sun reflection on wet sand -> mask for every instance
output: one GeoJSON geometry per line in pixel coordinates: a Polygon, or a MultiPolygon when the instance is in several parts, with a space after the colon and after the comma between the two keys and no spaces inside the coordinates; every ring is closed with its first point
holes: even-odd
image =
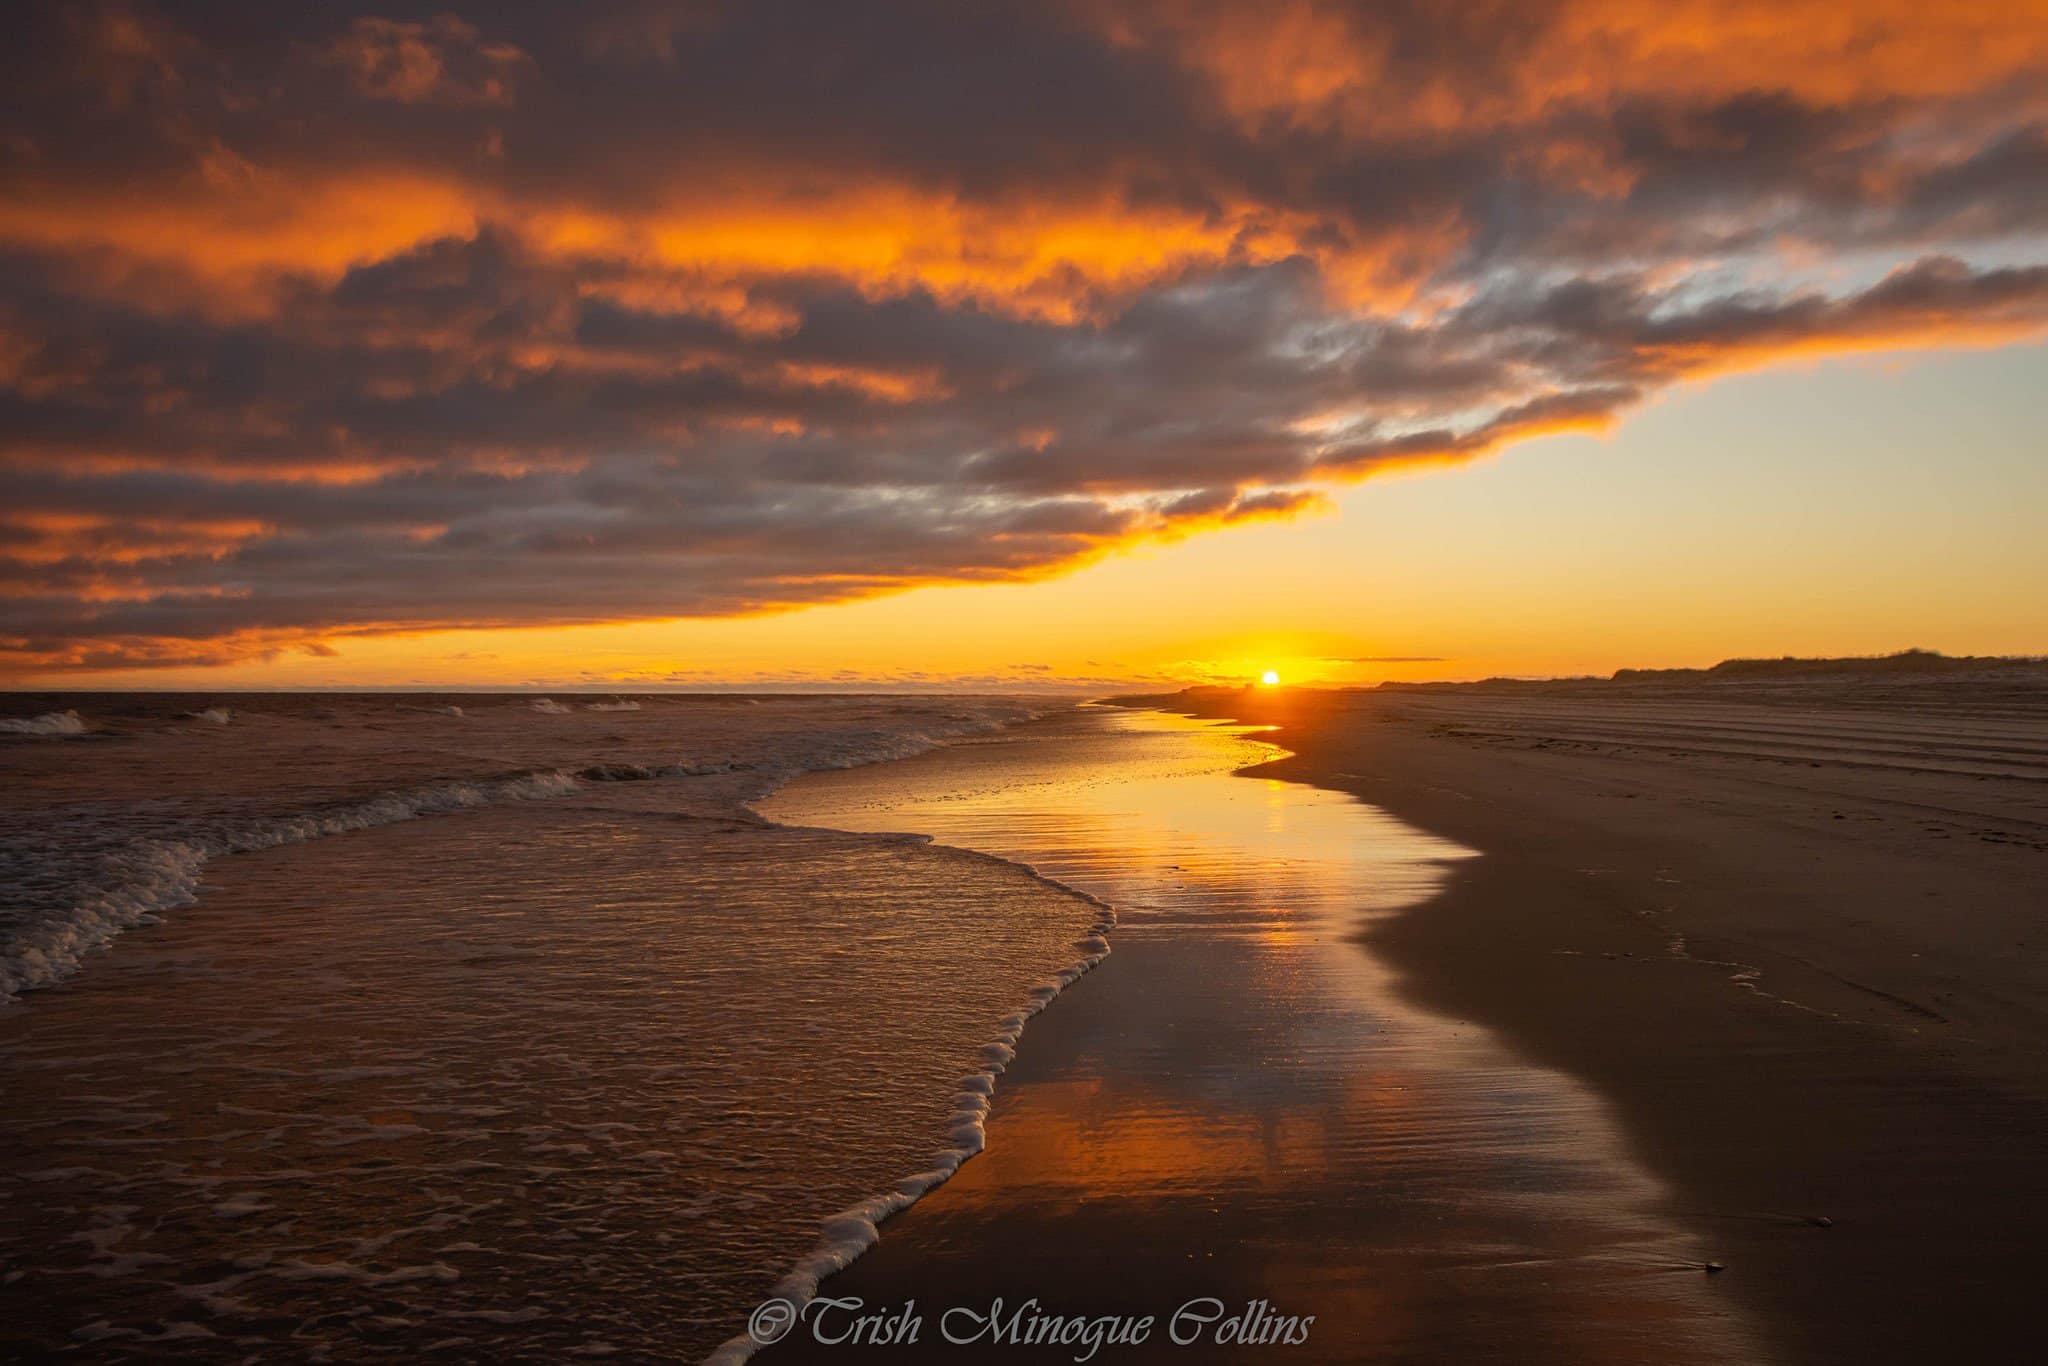
{"type": "MultiPolygon", "coordinates": [[[[1663,1190],[1630,1159],[1599,1099],[1569,1079],[1518,1061],[1481,1028],[1404,1005],[1395,978],[1357,938],[1369,921],[1423,903],[1469,850],[1430,836],[1344,794],[1232,772],[1281,754],[1252,730],[1151,713],[1092,708],[882,769],[810,776],[763,807],[776,820],[863,830],[910,830],[1013,859],[1115,904],[1121,917],[1109,962],[1033,1024],[998,1094],[988,1152],[892,1226],[869,1258],[829,1284],[829,1293],[933,1305],[1035,1297],[1057,1312],[1154,1313],[1207,1293],[1237,1305],[1263,1295],[1284,1313],[1317,1315],[1314,1337],[1290,1358],[1559,1361],[1760,1360],[1768,1355],[1709,1276],[1693,1238],[1662,1215],[1663,1190]]],[[[1137,1352],[1190,1360],[1187,1352],[1157,1342],[1137,1352]]],[[[772,1355],[803,1357],[794,1338],[772,1355]]]]}

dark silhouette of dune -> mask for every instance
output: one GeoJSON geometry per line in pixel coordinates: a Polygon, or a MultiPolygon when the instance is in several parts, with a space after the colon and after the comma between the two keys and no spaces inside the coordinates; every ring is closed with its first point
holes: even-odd
{"type": "Polygon", "coordinates": [[[1992,672],[2025,671],[2048,674],[2048,659],[2034,656],[1951,656],[1923,649],[1909,649],[1885,656],[1744,658],[1726,659],[1706,669],[1619,669],[1612,676],[1611,682],[1706,681],[1728,678],[1884,677],[1973,674],[1992,672]]]}
{"type": "MultiPolygon", "coordinates": [[[[1499,677],[1460,682],[1384,682],[1363,691],[1422,695],[1544,697],[1588,702],[1703,699],[1774,704],[1901,707],[1911,710],[1964,711],[1995,707],[2048,712],[2048,656],[1950,656],[1921,648],[1881,656],[1748,658],[1728,659],[1707,668],[1619,669],[1609,677],[1588,676],[1542,679],[1499,677]]],[[[1184,695],[1195,697],[1234,693],[1236,689],[1194,688],[1184,695]]]]}

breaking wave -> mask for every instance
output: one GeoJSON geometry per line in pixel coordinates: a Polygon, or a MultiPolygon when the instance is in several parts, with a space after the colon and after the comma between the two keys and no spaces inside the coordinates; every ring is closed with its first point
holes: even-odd
{"type": "Polygon", "coordinates": [[[74,735],[86,733],[86,726],[76,709],[47,713],[30,718],[0,718],[0,733],[39,736],[74,735]]]}
{"type": "MultiPolygon", "coordinates": [[[[987,1147],[986,1121],[999,1078],[1015,1058],[1017,1046],[1029,1021],[1048,1007],[1070,985],[1101,964],[1111,953],[1109,938],[1118,921],[1111,903],[1039,873],[1027,864],[969,850],[957,852],[1022,869],[1039,882],[1096,907],[1098,920],[1073,946],[1081,955],[1053,976],[1031,988],[1024,1003],[998,1023],[998,1035],[981,1049],[981,1069],[959,1080],[949,1124],[950,1145],[933,1154],[927,1167],[900,1180],[890,1189],[823,1219],[817,1243],[767,1294],[787,1301],[800,1312],[817,1295],[821,1282],[857,1260],[880,1240],[880,1224],[905,1210],[956,1174],[962,1165],[987,1147]]],[[[749,1360],[762,1346],[749,1332],[729,1338],[706,1358],[703,1366],[736,1366],[749,1360]]],[[[925,843],[927,836],[903,836],[925,843]]]]}
{"type": "MultiPolygon", "coordinates": [[[[67,820],[54,828],[0,839],[0,886],[8,899],[0,907],[0,1006],[26,990],[52,985],[77,971],[86,955],[128,930],[195,901],[204,864],[214,858],[506,801],[556,798],[577,791],[583,783],[728,778],[716,795],[723,804],[758,798],[801,773],[908,757],[949,741],[1041,714],[1021,703],[995,703],[971,710],[905,712],[901,725],[811,730],[754,739],[757,756],[686,762],[571,765],[445,781],[273,815],[201,819],[139,837],[116,821],[67,820]]],[[[15,734],[66,734],[85,729],[73,711],[7,723],[15,734]]],[[[574,714],[550,698],[531,702],[536,711],[574,714]]],[[[230,712],[214,707],[192,715],[225,725],[230,712]]],[[[748,736],[735,736],[736,748],[747,749],[748,736]]]]}
{"type": "MultiPolygon", "coordinates": [[[[575,789],[576,780],[561,773],[540,773],[481,781],[444,783],[329,810],[247,821],[183,837],[128,840],[106,849],[79,851],[66,915],[44,918],[17,931],[0,951],[0,1004],[29,989],[50,985],[76,972],[84,956],[130,927],[155,922],[161,914],[195,901],[201,871],[209,859],[225,854],[249,852],[428,815],[471,808],[499,801],[559,796],[575,789]]],[[[29,889],[63,875],[65,859],[43,850],[44,864],[8,869],[10,886],[29,889]]],[[[0,852],[0,866],[29,862],[12,849],[0,852]]]]}

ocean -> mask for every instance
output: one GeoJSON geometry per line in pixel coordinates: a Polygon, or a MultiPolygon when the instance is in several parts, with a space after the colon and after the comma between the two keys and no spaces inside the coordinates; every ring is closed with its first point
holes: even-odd
{"type": "Polygon", "coordinates": [[[145,1355],[174,1340],[183,1355],[542,1359],[621,1353],[690,1360],[731,1335],[766,1288],[829,1270],[872,1239],[868,1222],[941,1178],[981,1144],[980,1110],[1025,1016],[1102,953],[1103,908],[1008,863],[911,838],[778,827],[746,806],[798,774],[895,758],[1040,713],[1045,700],[863,697],[162,696],[10,698],[19,727],[0,737],[0,987],[0,1208],[0,1355],[18,1358],[91,1344],[97,1357],[145,1355]]]}

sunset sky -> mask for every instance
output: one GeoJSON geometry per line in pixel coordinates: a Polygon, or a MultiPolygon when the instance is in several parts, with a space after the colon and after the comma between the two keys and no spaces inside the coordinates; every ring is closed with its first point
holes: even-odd
{"type": "Polygon", "coordinates": [[[1505,3],[930,3],[31,7],[10,9],[0,109],[0,681],[11,686],[1044,686],[1237,679],[1273,667],[1291,682],[1571,673],[1780,653],[2047,653],[2048,2],[1505,3]]]}

